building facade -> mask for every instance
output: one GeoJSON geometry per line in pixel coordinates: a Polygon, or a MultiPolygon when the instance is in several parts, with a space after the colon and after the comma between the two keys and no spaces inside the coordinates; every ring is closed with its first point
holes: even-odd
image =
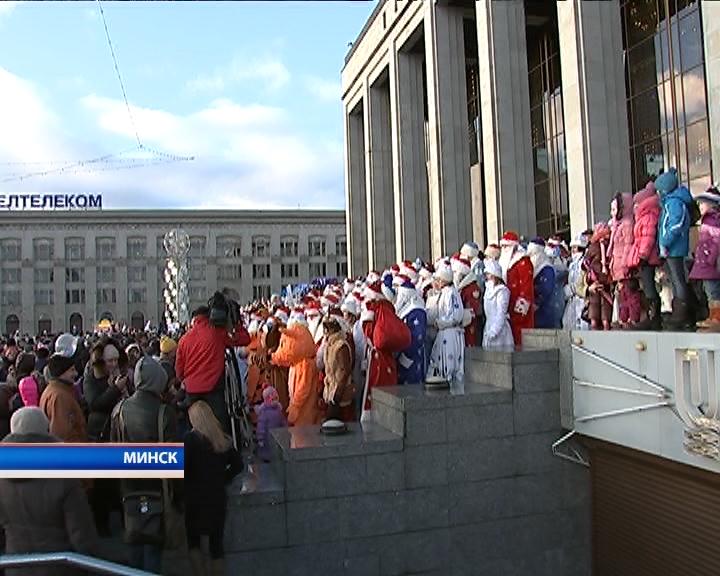
{"type": "Polygon", "coordinates": [[[347,221],[351,274],[359,273],[405,259],[436,257],[453,252],[470,238],[485,246],[510,228],[526,236],[558,234],[572,236],[609,216],[609,202],[617,191],[636,191],[661,171],[675,165],[682,180],[694,193],[702,190],[720,174],[720,2],[709,0],[570,0],[539,2],[524,0],[381,0],[348,54],[342,76],[345,134],[347,221]]]}
{"type": "Polygon", "coordinates": [[[5,212],[0,224],[0,332],[48,333],[71,329],[90,330],[104,317],[128,326],[143,327],[148,321],[156,325],[164,315],[163,275],[166,259],[163,243],[164,236],[170,229],[181,228],[189,235],[189,291],[191,308],[207,302],[214,291],[228,287],[237,290],[243,303],[280,292],[283,286],[306,282],[315,277],[347,276],[347,252],[345,213],[339,211],[125,211],[106,210],[81,212],[5,212]]]}

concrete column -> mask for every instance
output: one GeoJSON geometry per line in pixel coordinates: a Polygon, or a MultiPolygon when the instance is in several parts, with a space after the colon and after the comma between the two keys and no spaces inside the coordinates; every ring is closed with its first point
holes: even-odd
{"type": "Polygon", "coordinates": [[[394,201],[396,262],[419,257],[426,258],[430,255],[430,224],[424,117],[424,90],[423,55],[401,49],[397,50],[392,46],[389,71],[391,112],[392,120],[392,150],[394,201]]]}
{"type": "Polygon", "coordinates": [[[387,77],[381,77],[372,86],[368,84],[364,120],[366,151],[366,173],[368,240],[368,263],[370,269],[383,269],[395,262],[395,232],[393,188],[392,148],[389,81],[387,77]]]}
{"type": "Polygon", "coordinates": [[[426,4],[424,26],[428,95],[428,128],[429,162],[428,172],[432,257],[436,258],[458,250],[463,243],[472,238],[472,213],[470,175],[470,158],[468,134],[468,115],[465,64],[463,12],[462,8],[440,4],[435,0],[429,0],[426,4]]]}
{"type": "Polygon", "coordinates": [[[534,235],[536,228],[532,148],[524,2],[520,0],[497,1],[479,0],[475,3],[478,35],[480,104],[482,123],[482,145],[485,191],[486,234],[488,242],[496,242],[505,230],[514,230],[521,234],[534,235]]]}
{"type": "Polygon", "coordinates": [[[367,197],[366,192],[365,158],[364,121],[363,106],[362,102],[356,108],[345,113],[345,166],[346,188],[346,225],[348,244],[348,253],[349,271],[352,276],[365,275],[369,271],[368,256],[367,197]]]}
{"type": "Polygon", "coordinates": [[[609,204],[616,191],[631,191],[628,124],[624,75],[621,19],[619,1],[587,2],[576,0],[565,0],[557,4],[568,180],[571,229],[573,236],[592,226],[595,222],[609,217],[609,204]]]}
{"type": "Polygon", "coordinates": [[[702,29],[705,57],[705,64],[706,84],[711,152],[712,182],[720,180],[720,3],[712,0],[701,0],[700,10],[701,10],[702,29]]]}

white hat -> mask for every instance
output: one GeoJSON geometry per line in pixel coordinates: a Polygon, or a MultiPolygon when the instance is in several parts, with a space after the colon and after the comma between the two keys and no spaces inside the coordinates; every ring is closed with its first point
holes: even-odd
{"type": "Polygon", "coordinates": [[[433,276],[434,279],[437,279],[449,284],[453,282],[453,272],[450,264],[446,261],[439,261],[435,268],[435,272],[433,276]]]}
{"type": "Polygon", "coordinates": [[[479,249],[478,245],[474,242],[466,242],[462,247],[460,251],[460,255],[467,259],[472,260],[478,257],[479,253],[479,249]]]}
{"type": "Polygon", "coordinates": [[[291,313],[288,319],[287,326],[289,328],[295,325],[302,325],[306,327],[308,326],[308,324],[304,314],[301,309],[294,309],[291,313]]]}
{"type": "Polygon", "coordinates": [[[484,273],[487,275],[491,275],[502,279],[503,277],[502,269],[498,261],[491,258],[484,261],[484,273]]]}
{"type": "Polygon", "coordinates": [[[468,260],[464,258],[459,255],[454,255],[451,260],[451,268],[453,272],[463,275],[463,276],[469,274],[471,269],[471,264],[468,260]]]}
{"type": "Polygon", "coordinates": [[[359,315],[358,314],[358,302],[353,296],[349,296],[349,297],[345,299],[340,308],[343,313],[349,313],[355,316],[359,315]]]}

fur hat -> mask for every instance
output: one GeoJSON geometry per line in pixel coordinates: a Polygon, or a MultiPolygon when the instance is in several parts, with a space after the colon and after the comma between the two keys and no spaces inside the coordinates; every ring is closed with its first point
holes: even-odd
{"type": "Polygon", "coordinates": [[[289,328],[295,325],[302,325],[307,327],[308,323],[302,309],[296,307],[291,313],[288,318],[287,327],[289,328]]]}
{"type": "Polygon", "coordinates": [[[464,276],[470,273],[471,267],[471,263],[465,258],[464,258],[459,254],[454,254],[451,260],[451,268],[454,273],[458,273],[464,276]]]}
{"type": "Polygon", "coordinates": [[[545,250],[545,241],[540,237],[535,237],[530,241],[528,245],[527,250],[528,255],[544,252],[545,250]]]}
{"type": "Polygon", "coordinates": [[[368,285],[363,292],[363,295],[366,301],[379,300],[386,299],[382,289],[383,284],[378,280],[368,285]]]}
{"type": "Polygon", "coordinates": [[[439,262],[435,269],[433,276],[433,278],[449,284],[453,283],[453,271],[451,266],[449,262],[443,261],[444,262],[439,262]]]}
{"type": "Polygon", "coordinates": [[[352,296],[348,296],[342,304],[340,309],[344,313],[348,313],[358,317],[359,308],[357,300],[352,296]]]}
{"type": "Polygon", "coordinates": [[[469,260],[473,260],[473,259],[478,257],[479,253],[479,249],[478,245],[474,242],[466,242],[462,247],[460,251],[460,255],[465,258],[469,260]]]}
{"type": "Polygon", "coordinates": [[[518,234],[512,231],[505,232],[500,241],[500,247],[509,246],[514,246],[518,245],[520,240],[518,234]]]}
{"type": "Polygon", "coordinates": [[[486,259],[484,263],[484,273],[487,275],[491,275],[496,277],[502,279],[503,277],[502,269],[498,261],[494,259],[486,259]]]}

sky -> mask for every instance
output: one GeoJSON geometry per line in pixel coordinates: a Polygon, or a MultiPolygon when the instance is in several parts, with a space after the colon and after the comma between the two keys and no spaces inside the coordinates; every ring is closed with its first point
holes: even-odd
{"type": "Polygon", "coordinates": [[[113,64],[97,2],[0,2],[0,194],[103,194],[103,208],[228,208],[247,209],[344,208],[343,135],[340,75],[349,43],[355,40],[374,7],[375,1],[329,2],[101,2],[130,105],[129,115],[113,64]],[[153,149],[173,157],[195,157],[191,160],[160,163],[153,149]],[[78,163],[108,156],[103,161],[78,163]]]}

